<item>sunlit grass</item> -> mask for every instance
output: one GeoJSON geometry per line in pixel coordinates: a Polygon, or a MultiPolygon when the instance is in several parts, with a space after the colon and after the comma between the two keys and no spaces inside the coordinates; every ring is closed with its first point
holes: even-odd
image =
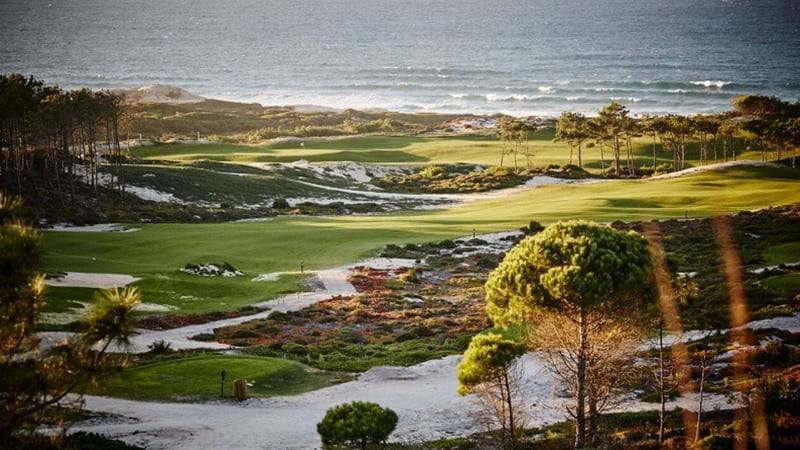
{"type": "Polygon", "coordinates": [[[710,217],[719,214],[755,209],[768,205],[800,203],[799,175],[789,168],[757,167],[734,167],[719,171],[710,171],[673,179],[599,182],[585,184],[544,186],[499,198],[490,197],[441,211],[418,211],[395,215],[336,217],[288,217],[257,223],[177,224],[142,224],[139,231],[128,233],[69,233],[48,231],[44,233],[45,270],[49,272],[105,272],[130,274],[143,279],[138,282],[146,302],[176,305],[179,312],[202,312],[234,309],[251,303],[276,297],[280,293],[299,289],[297,277],[284,277],[278,282],[250,282],[251,278],[263,273],[284,272],[297,273],[301,261],[309,271],[334,267],[377,255],[384,245],[438,241],[470,235],[474,229],[479,233],[515,230],[533,220],[548,224],[561,220],[581,218],[601,222],[710,217]],[[246,273],[245,277],[204,279],[178,272],[186,264],[227,262],[246,273]]]}
{"type": "MultiPolygon", "coordinates": [[[[314,162],[347,161],[381,164],[441,164],[466,163],[492,166],[500,164],[502,144],[498,138],[493,136],[451,136],[360,136],[331,139],[306,139],[301,142],[289,142],[254,145],[220,144],[165,144],[135,148],[130,151],[137,157],[144,159],[166,159],[178,161],[190,161],[206,159],[242,163],[273,163],[303,160],[314,162]]],[[[528,142],[532,157],[528,161],[521,153],[517,158],[516,167],[527,168],[529,163],[535,167],[545,167],[549,165],[567,165],[570,161],[570,149],[567,143],[553,141],[554,133],[552,129],[545,129],[532,135],[528,142]]],[[[607,148],[603,149],[599,146],[584,145],[582,151],[583,164],[589,170],[599,174],[601,166],[607,169],[612,165],[612,152],[607,148]]],[[[649,137],[634,139],[634,163],[635,167],[652,166],[652,143],[649,137]]],[[[673,155],[658,144],[656,165],[668,165],[672,163],[673,155]]],[[[690,145],[687,151],[687,168],[698,164],[699,152],[695,145],[690,145]]],[[[507,167],[515,167],[513,155],[505,155],[503,165],[507,167]]],[[[760,159],[760,154],[752,153],[739,158],[760,159]]],[[[578,164],[577,148],[573,150],[572,164],[578,164]]]]}

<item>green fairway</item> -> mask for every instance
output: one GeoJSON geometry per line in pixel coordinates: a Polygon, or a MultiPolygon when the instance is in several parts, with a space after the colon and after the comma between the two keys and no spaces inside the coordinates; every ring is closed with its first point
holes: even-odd
{"type": "MultiPolygon", "coordinates": [[[[362,136],[332,139],[306,139],[301,142],[289,142],[259,145],[211,144],[167,144],[135,148],[131,150],[132,154],[141,159],[185,161],[212,160],[239,163],[262,163],[293,162],[299,160],[314,162],[348,161],[377,164],[415,165],[465,163],[493,166],[500,165],[502,142],[495,136],[473,136],[447,135],[432,137],[406,136],[362,136]]],[[[565,165],[570,162],[569,144],[553,141],[554,133],[552,129],[545,129],[531,135],[528,144],[532,154],[530,162],[533,166],[565,165]]],[[[587,169],[597,172],[601,167],[610,168],[612,154],[607,147],[602,154],[600,146],[584,146],[582,153],[583,164],[587,169]]],[[[652,142],[647,137],[633,140],[634,166],[652,166],[652,142]]],[[[662,146],[657,144],[657,165],[672,164],[672,153],[663,151],[662,146]]],[[[687,150],[687,168],[698,164],[699,150],[691,143],[687,150]]],[[[505,155],[503,166],[515,167],[513,155],[505,155]]],[[[527,160],[519,154],[516,167],[527,168],[527,160]]],[[[577,148],[573,153],[572,163],[577,165],[577,148]]],[[[757,158],[757,153],[742,156],[757,158]]]]}
{"type": "Polygon", "coordinates": [[[265,222],[202,224],[137,224],[138,231],[127,233],[95,233],[46,231],[44,235],[45,267],[46,272],[78,272],[123,273],[143,278],[135,284],[142,289],[145,302],[175,306],[177,312],[227,311],[301,289],[299,269],[301,261],[310,271],[334,267],[376,255],[385,244],[430,242],[469,235],[474,228],[479,233],[518,229],[532,220],[547,224],[560,220],[580,218],[604,222],[710,216],[776,205],[800,203],[800,174],[788,168],[737,166],[721,170],[708,171],[677,178],[649,180],[594,182],[583,184],[544,186],[519,192],[502,198],[486,198],[448,209],[379,216],[321,217],[287,217],[265,222]],[[246,276],[231,278],[204,278],[182,273],[178,270],[187,264],[225,262],[244,272],[246,276]],[[261,273],[289,272],[276,282],[254,282],[250,280],[261,273]]]}
{"type": "Polygon", "coordinates": [[[163,361],[139,365],[122,371],[118,377],[104,379],[99,386],[90,390],[92,394],[105,395],[138,400],[182,401],[203,401],[220,398],[221,378],[221,371],[226,370],[226,380],[224,386],[224,396],[230,399],[233,395],[233,382],[239,379],[247,381],[247,393],[249,397],[268,397],[280,395],[294,395],[326,387],[342,380],[337,374],[315,370],[296,362],[273,358],[246,356],[205,355],[194,357],[163,361]]]}
{"type": "Polygon", "coordinates": [[[766,249],[764,254],[767,265],[792,264],[800,263],[800,241],[771,247],[766,249]]]}
{"type": "Polygon", "coordinates": [[[762,284],[766,287],[779,293],[787,297],[797,296],[800,291],[800,274],[790,274],[775,276],[762,280],[762,284]]]}
{"type": "MultiPolygon", "coordinates": [[[[577,148],[571,151],[568,144],[554,141],[553,129],[543,129],[531,135],[527,144],[531,157],[510,154],[500,155],[504,144],[495,136],[446,135],[440,136],[377,136],[371,135],[330,139],[309,139],[258,145],[215,144],[162,144],[131,149],[136,158],[154,161],[170,161],[166,164],[125,165],[122,170],[125,180],[134,185],[173,195],[182,201],[213,206],[252,207],[269,207],[276,198],[316,199],[319,203],[331,198],[333,202],[346,201],[363,204],[366,210],[374,211],[373,198],[355,193],[365,187],[345,177],[332,175],[324,170],[310,171],[305,164],[298,167],[274,166],[269,170],[259,165],[305,161],[312,163],[339,162],[343,161],[408,167],[411,171],[420,166],[465,164],[470,165],[497,166],[502,161],[506,168],[541,170],[548,167],[560,167],[578,162],[577,148]],[[309,183],[352,190],[347,192],[326,190],[309,183]]],[[[583,169],[597,176],[609,171],[613,164],[611,150],[597,145],[584,145],[582,151],[583,169]]],[[[653,147],[650,138],[638,138],[633,141],[633,165],[637,168],[653,167],[653,147]]],[[[658,144],[655,164],[662,171],[673,164],[673,155],[658,144]]],[[[700,166],[698,144],[693,142],[686,146],[686,168],[700,166]]],[[[613,200],[623,206],[647,206],[647,200],[635,199],[631,202],[622,198],[613,200]]],[[[760,158],[759,154],[739,148],[739,159],[760,158]]],[[[690,195],[687,199],[675,198],[669,202],[688,203],[693,199],[690,195]]],[[[393,192],[393,185],[380,184],[383,189],[393,192]]],[[[403,210],[414,205],[395,203],[403,210]]],[[[564,212],[557,204],[551,211],[564,212]]],[[[594,210],[599,205],[587,205],[594,210]]],[[[400,185],[397,192],[405,192],[400,185]]]]}
{"type": "Polygon", "coordinates": [[[545,224],[571,219],[587,219],[601,222],[643,220],[690,217],[707,217],[777,205],[797,203],[800,199],[800,172],[787,168],[741,166],[718,170],[708,171],[682,177],[650,180],[615,180],[607,182],[591,182],[584,184],[543,186],[498,199],[488,199],[438,213],[437,219],[455,222],[473,220],[480,231],[489,223],[495,226],[502,222],[509,228],[526,220],[536,220],[545,224]]]}
{"type": "MultiPolygon", "coordinates": [[[[264,223],[211,224],[205,225],[180,224],[142,225],[139,231],[128,233],[45,232],[44,243],[46,250],[45,271],[52,272],[126,273],[143,279],[135,284],[142,290],[145,302],[175,306],[178,313],[226,311],[273,298],[280,294],[301,290],[299,267],[302,261],[308,271],[332,267],[373,255],[383,242],[404,242],[413,238],[411,233],[401,231],[384,233],[379,230],[364,231],[343,229],[335,220],[291,218],[264,223]],[[207,278],[184,273],[178,270],[188,264],[217,263],[229,263],[244,272],[244,276],[229,278],[207,278]],[[262,273],[290,272],[273,282],[256,282],[250,281],[262,273]]],[[[55,298],[63,298],[59,288],[50,287],[47,292],[54,292],[55,298]]],[[[73,300],[92,301],[90,296],[84,299],[69,297],[73,300]]]]}

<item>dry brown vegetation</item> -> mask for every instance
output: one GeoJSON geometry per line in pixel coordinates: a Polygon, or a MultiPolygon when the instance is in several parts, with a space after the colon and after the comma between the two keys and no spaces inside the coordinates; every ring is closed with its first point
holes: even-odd
{"type": "Polygon", "coordinates": [[[353,269],[349,281],[356,287],[358,295],[332,298],[295,313],[273,313],[268,319],[247,323],[240,326],[216,330],[217,339],[234,345],[247,346],[250,352],[294,357],[319,367],[352,370],[364,370],[379,363],[411,364],[444,355],[463,351],[471,336],[490,326],[483,311],[484,305],[482,290],[483,277],[452,273],[444,271],[419,271],[415,269],[379,270],[363,267],[353,269]]]}
{"type": "Polygon", "coordinates": [[[391,112],[368,112],[352,110],[331,110],[305,111],[297,108],[276,106],[265,107],[258,104],[235,103],[217,100],[205,100],[195,103],[134,103],[129,106],[127,127],[131,137],[139,137],[140,132],[144,139],[161,139],[173,137],[195,138],[198,132],[204,137],[214,136],[221,140],[246,141],[252,142],[267,139],[289,136],[309,137],[351,135],[376,132],[398,134],[415,134],[439,127],[444,123],[461,116],[438,114],[410,114],[391,112]]]}

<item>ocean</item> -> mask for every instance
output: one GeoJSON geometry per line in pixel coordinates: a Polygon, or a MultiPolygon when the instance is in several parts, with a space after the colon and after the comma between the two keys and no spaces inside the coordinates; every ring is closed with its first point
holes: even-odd
{"type": "Polygon", "coordinates": [[[566,110],[592,114],[613,100],[626,105],[633,114],[687,114],[721,112],[732,109],[732,99],[741,94],[774,95],[790,102],[800,99],[800,2],[791,0],[307,0],[0,0],[0,73],[19,72],[67,89],[80,88],[105,89],[155,84],[175,85],[200,96],[267,105],[310,105],[333,108],[380,109],[400,111],[555,116],[566,110]]]}

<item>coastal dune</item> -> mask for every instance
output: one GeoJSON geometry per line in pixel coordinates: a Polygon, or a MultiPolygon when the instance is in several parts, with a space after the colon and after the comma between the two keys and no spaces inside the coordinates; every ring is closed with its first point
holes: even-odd
{"type": "Polygon", "coordinates": [[[182,88],[174,86],[159,84],[153,84],[136,87],[115,89],[111,91],[112,93],[124,95],[126,100],[135,103],[196,103],[207,100],[203,97],[195,95],[182,88]]]}

